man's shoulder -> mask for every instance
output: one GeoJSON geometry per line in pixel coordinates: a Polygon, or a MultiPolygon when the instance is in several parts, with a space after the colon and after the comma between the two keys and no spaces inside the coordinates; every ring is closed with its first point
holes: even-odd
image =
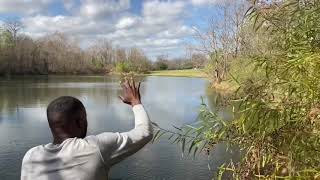
{"type": "MultiPolygon", "coordinates": [[[[34,153],[38,155],[44,153],[51,153],[59,151],[64,147],[64,148],[73,147],[79,148],[82,147],[98,147],[99,145],[99,138],[95,135],[90,135],[86,137],[82,139],[83,138],[70,138],[66,140],[61,144],[59,146],[55,146],[51,143],[43,145],[39,145],[31,148],[26,152],[24,156],[23,161],[26,161],[32,159],[34,153]]],[[[107,133],[104,134],[107,135],[107,133]]]]}
{"type": "Polygon", "coordinates": [[[33,147],[28,150],[25,154],[23,158],[23,162],[26,162],[31,159],[31,158],[34,153],[35,152],[39,152],[43,147],[43,145],[40,145],[33,147]]]}

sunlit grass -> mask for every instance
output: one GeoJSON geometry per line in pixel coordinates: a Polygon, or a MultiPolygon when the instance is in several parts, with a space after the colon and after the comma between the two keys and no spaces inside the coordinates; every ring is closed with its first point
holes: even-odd
{"type": "Polygon", "coordinates": [[[199,69],[188,69],[186,70],[169,70],[155,71],[151,71],[146,75],[153,76],[163,76],[180,77],[192,77],[205,78],[206,76],[203,70],[199,69]]]}

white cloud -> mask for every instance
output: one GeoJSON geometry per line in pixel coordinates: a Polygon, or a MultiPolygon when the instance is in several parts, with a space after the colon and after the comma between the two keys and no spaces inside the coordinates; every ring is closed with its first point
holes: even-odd
{"type": "Polygon", "coordinates": [[[49,33],[55,32],[57,31],[65,33],[71,36],[96,35],[108,33],[114,29],[114,25],[106,22],[87,21],[87,20],[81,17],[75,16],[54,16],[54,17],[38,15],[33,17],[23,18],[22,21],[25,27],[25,31],[29,32],[30,34],[49,33]]]}
{"type": "Polygon", "coordinates": [[[180,25],[180,26],[173,28],[162,31],[155,35],[155,37],[164,38],[183,38],[193,34],[194,32],[194,30],[190,27],[184,25],[180,25]]]}
{"type": "Polygon", "coordinates": [[[128,11],[130,4],[130,0],[63,0],[65,9],[71,14],[67,15],[48,16],[43,14],[39,14],[25,17],[21,19],[25,27],[24,31],[26,34],[38,37],[48,33],[59,31],[77,39],[84,48],[101,38],[105,38],[122,47],[130,47],[135,46],[143,49],[151,58],[163,54],[175,55],[176,56],[183,54],[185,47],[184,38],[189,37],[194,33],[191,27],[185,24],[184,19],[189,15],[185,12],[188,7],[188,1],[162,1],[158,0],[144,1],[142,5],[141,14],[135,15],[128,11]]]}
{"type": "Polygon", "coordinates": [[[118,23],[116,24],[116,28],[120,29],[127,28],[131,27],[137,23],[138,19],[139,18],[131,17],[125,17],[121,19],[120,19],[118,23]]]}
{"type": "Polygon", "coordinates": [[[130,7],[130,0],[82,0],[82,5],[81,3],[80,11],[81,15],[86,16],[84,17],[99,18],[104,17],[109,15],[113,13],[124,11],[129,9],[130,7]]]}
{"type": "Polygon", "coordinates": [[[148,1],[144,3],[143,10],[144,22],[151,25],[160,24],[173,23],[175,23],[170,21],[178,21],[178,18],[182,16],[183,14],[184,9],[186,6],[185,2],[181,1],[148,1]]]}
{"type": "Polygon", "coordinates": [[[27,14],[33,14],[41,12],[44,12],[48,7],[52,0],[0,0],[0,13],[8,13],[27,14]]]}
{"type": "Polygon", "coordinates": [[[63,0],[64,8],[69,11],[72,11],[77,5],[77,4],[76,0],[63,0]]]}
{"type": "Polygon", "coordinates": [[[201,6],[211,4],[213,4],[217,2],[217,0],[191,0],[191,3],[196,6],[201,6]]]}

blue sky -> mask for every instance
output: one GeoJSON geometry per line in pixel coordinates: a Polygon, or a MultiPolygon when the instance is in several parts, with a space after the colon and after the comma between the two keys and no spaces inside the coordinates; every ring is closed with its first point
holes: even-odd
{"type": "Polygon", "coordinates": [[[121,47],[127,48],[135,46],[142,49],[153,59],[159,55],[167,55],[170,57],[178,57],[186,55],[186,48],[195,42],[194,38],[195,30],[205,31],[210,18],[214,18],[215,6],[218,0],[0,0],[0,21],[4,21],[7,19],[20,19],[24,26],[23,33],[31,36],[35,38],[40,38],[47,34],[55,32],[62,32],[79,43],[81,47],[85,48],[102,40],[110,41],[114,44],[121,47]]]}

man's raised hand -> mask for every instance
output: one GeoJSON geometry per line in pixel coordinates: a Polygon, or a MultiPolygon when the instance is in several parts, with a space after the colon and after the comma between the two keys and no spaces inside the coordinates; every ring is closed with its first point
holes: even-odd
{"type": "Polygon", "coordinates": [[[123,92],[121,96],[118,97],[123,101],[123,102],[132,106],[134,106],[140,104],[141,104],[140,87],[140,86],[141,83],[139,82],[137,87],[135,83],[135,82],[132,78],[131,80],[127,80],[122,84],[121,84],[123,92]]]}

